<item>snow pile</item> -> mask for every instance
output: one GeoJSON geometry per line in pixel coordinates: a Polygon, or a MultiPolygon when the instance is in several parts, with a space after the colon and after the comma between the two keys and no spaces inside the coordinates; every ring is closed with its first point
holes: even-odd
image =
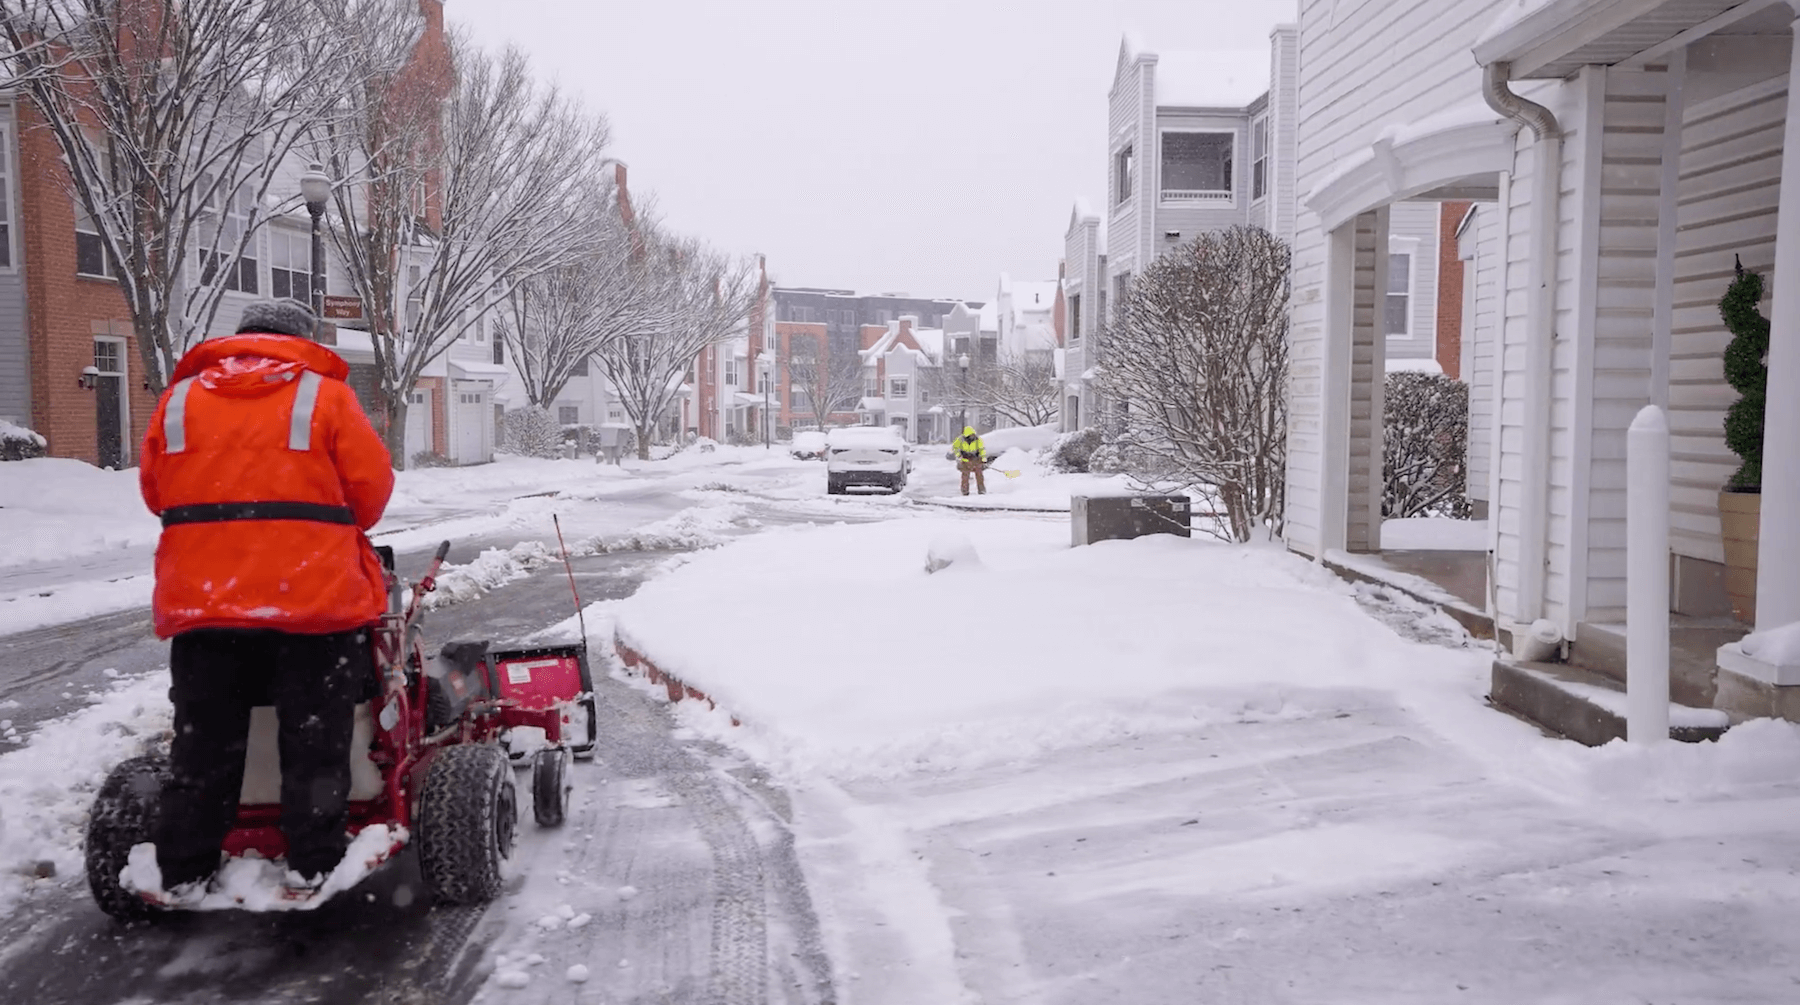
{"type": "Polygon", "coordinates": [[[1739,648],[1745,655],[1776,666],[1791,666],[1800,665],[1800,622],[1754,632],[1739,641],[1739,648]]]}
{"type": "Polygon", "coordinates": [[[1252,716],[1286,717],[1367,704],[1366,691],[1415,687],[1438,702],[1475,705],[1485,686],[1485,656],[1417,646],[1364,615],[1351,589],[1327,571],[1276,549],[1161,536],[1070,549],[1063,522],[994,517],[977,525],[935,517],[876,524],[774,530],[692,559],[614,606],[619,639],[716,701],[746,725],[731,735],[783,769],[842,777],[977,765],[1110,735],[1252,716]],[[983,557],[980,588],[962,575],[928,575],[918,560],[940,537],[969,532],[983,557]],[[980,612],[969,633],[904,628],[903,611],[935,619],[972,606],[980,612]]]}
{"type": "Polygon", "coordinates": [[[983,435],[983,446],[992,454],[1014,449],[1033,451],[1043,450],[1055,444],[1061,435],[1054,423],[1030,427],[1013,427],[996,430],[983,435]]]}
{"type": "Polygon", "coordinates": [[[36,863],[49,862],[55,869],[58,884],[83,875],[83,845],[89,807],[110,769],[123,760],[146,753],[147,748],[166,741],[172,716],[167,672],[131,680],[106,695],[90,695],[91,706],[62,719],[43,724],[25,747],[0,756],[0,916],[6,913],[34,882],[24,874],[36,863]]]}
{"type": "Polygon", "coordinates": [[[424,606],[430,608],[476,599],[488,591],[529,575],[531,571],[559,561],[560,557],[544,542],[536,540],[520,541],[509,549],[490,548],[480,553],[476,559],[464,565],[444,564],[436,580],[436,590],[425,597],[424,606]]]}
{"type": "Polygon", "coordinates": [[[136,546],[153,547],[160,532],[160,522],[144,507],[138,487],[137,470],[110,471],[67,458],[38,458],[7,463],[0,471],[0,539],[8,543],[0,552],[0,567],[47,561],[136,546]]]}
{"type": "MultiPolygon", "coordinates": [[[[376,824],[364,828],[352,839],[343,858],[315,895],[298,900],[283,896],[284,862],[246,856],[227,860],[209,885],[204,897],[183,907],[197,911],[238,910],[264,912],[313,910],[337,894],[356,886],[409,840],[406,828],[397,827],[391,832],[386,825],[376,824]]],[[[133,847],[121,878],[126,890],[163,894],[154,844],[142,843],[133,847]]]]}
{"type": "Polygon", "coordinates": [[[926,568],[927,573],[935,573],[954,566],[963,572],[979,568],[981,563],[975,548],[966,536],[958,534],[946,534],[933,539],[927,553],[926,568]]]}
{"type": "Polygon", "coordinates": [[[1717,742],[1634,744],[1618,739],[1596,749],[1565,743],[1542,745],[1536,751],[1535,763],[1541,782],[1579,801],[1713,801],[1736,797],[1781,794],[1775,790],[1790,789],[1800,777],[1800,725],[1776,719],[1756,719],[1734,726],[1717,742]]]}
{"type": "Polygon", "coordinates": [[[726,535],[734,529],[751,524],[748,507],[736,502],[719,502],[686,509],[666,519],[645,524],[628,533],[616,535],[600,535],[586,539],[570,547],[572,552],[584,555],[603,554],[624,551],[692,550],[716,546],[726,540],[726,535]]]}

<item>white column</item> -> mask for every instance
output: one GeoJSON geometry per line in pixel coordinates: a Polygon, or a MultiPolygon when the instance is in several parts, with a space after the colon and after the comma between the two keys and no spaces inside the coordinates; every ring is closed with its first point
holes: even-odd
{"type": "MultiPolygon", "coordinates": [[[[1765,630],[1800,621],[1800,101],[1789,101],[1786,114],[1776,251],[1772,289],[1771,343],[1768,358],[1768,392],[1764,428],[1763,465],[1759,535],[1756,625],[1765,630]]],[[[1800,20],[1795,20],[1795,52],[1790,67],[1790,80],[1800,80],[1800,20]]],[[[1799,16],[1800,0],[1790,0],[1799,16]]]]}
{"type": "Polygon", "coordinates": [[[1646,405],[1632,422],[1627,433],[1627,739],[1632,743],[1651,743],[1669,738],[1670,657],[1669,570],[1670,436],[1665,414],[1657,405],[1646,405]]]}

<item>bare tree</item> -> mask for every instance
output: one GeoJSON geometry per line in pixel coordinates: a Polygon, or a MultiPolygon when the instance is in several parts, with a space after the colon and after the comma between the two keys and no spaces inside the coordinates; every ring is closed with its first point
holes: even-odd
{"type": "Polygon", "coordinates": [[[639,459],[647,459],[658,424],[676,403],[702,349],[726,342],[743,328],[756,294],[757,271],[751,263],[732,259],[693,241],[650,234],[645,237],[645,252],[635,268],[657,303],[651,320],[644,331],[614,340],[600,349],[597,356],[612,390],[636,431],[639,459]]]}
{"type": "Polygon", "coordinates": [[[1059,413],[1059,383],[1055,371],[1054,358],[1047,352],[1037,356],[1012,350],[1002,350],[996,361],[971,368],[966,398],[1019,426],[1038,426],[1055,420],[1059,413]]]}
{"type": "Polygon", "coordinates": [[[1385,384],[1383,517],[1443,516],[1466,520],[1471,510],[1466,494],[1466,454],[1468,434],[1468,385],[1441,374],[1404,371],[1387,374],[1385,384]]]}
{"type": "Polygon", "coordinates": [[[539,274],[512,290],[496,328],[522,378],[525,394],[531,404],[548,408],[570,379],[602,348],[618,339],[648,332],[657,308],[655,283],[646,281],[640,266],[641,250],[634,225],[618,214],[602,213],[590,221],[599,231],[590,242],[588,253],[574,261],[539,274]]]}
{"type": "Polygon", "coordinates": [[[788,342],[789,356],[786,363],[790,386],[804,395],[813,417],[821,428],[828,426],[832,415],[854,411],[863,391],[864,376],[861,356],[855,352],[831,354],[815,335],[791,335],[788,342]]]}
{"type": "MultiPolygon", "coordinates": [[[[442,80],[412,68],[384,79],[372,77],[356,98],[357,118],[346,128],[322,134],[321,144],[337,175],[360,179],[336,189],[334,239],[367,319],[383,401],[386,440],[398,462],[403,452],[407,397],[423,371],[493,308],[536,277],[573,265],[592,253],[601,230],[592,219],[601,210],[594,196],[605,188],[599,169],[608,132],[603,118],[585,113],[555,90],[534,83],[525,56],[514,49],[492,57],[461,38],[451,44],[452,79],[442,80]]],[[[382,64],[377,51],[364,58],[382,64]]]]}
{"type": "Polygon", "coordinates": [[[296,141],[328,118],[346,84],[340,43],[330,26],[363,0],[310,0],[280,4],[262,0],[0,0],[0,64],[8,71],[4,85],[18,89],[59,149],[77,219],[78,267],[113,275],[130,313],[147,383],[159,394],[180,355],[211,325],[226,290],[254,291],[255,267],[240,267],[240,260],[269,216],[298,207],[298,194],[273,188],[296,141]]]}
{"type": "Polygon", "coordinates": [[[1290,251],[1277,237],[1254,227],[1208,232],[1162,256],[1142,272],[1117,307],[1099,377],[1102,388],[1121,410],[1129,455],[1161,479],[1212,493],[1224,513],[1218,535],[1245,542],[1258,530],[1280,534],[1285,487],[1287,346],[1290,251]]]}

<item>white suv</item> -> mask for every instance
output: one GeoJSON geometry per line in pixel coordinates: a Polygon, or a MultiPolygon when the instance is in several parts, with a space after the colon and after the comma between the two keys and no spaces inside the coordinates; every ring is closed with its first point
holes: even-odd
{"type": "Polygon", "coordinates": [[[852,487],[884,487],[896,494],[904,488],[911,466],[908,446],[900,430],[894,427],[864,426],[833,429],[828,434],[826,452],[828,494],[842,494],[852,487]]]}

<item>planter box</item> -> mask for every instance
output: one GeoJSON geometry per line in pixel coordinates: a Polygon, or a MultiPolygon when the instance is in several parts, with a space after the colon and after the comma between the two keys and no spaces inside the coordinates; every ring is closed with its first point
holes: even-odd
{"type": "Polygon", "coordinates": [[[1718,497],[1725,567],[1724,587],[1738,621],[1753,626],[1755,617],[1760,511],[1760,493],[1722,491],[1718,497]]]}

